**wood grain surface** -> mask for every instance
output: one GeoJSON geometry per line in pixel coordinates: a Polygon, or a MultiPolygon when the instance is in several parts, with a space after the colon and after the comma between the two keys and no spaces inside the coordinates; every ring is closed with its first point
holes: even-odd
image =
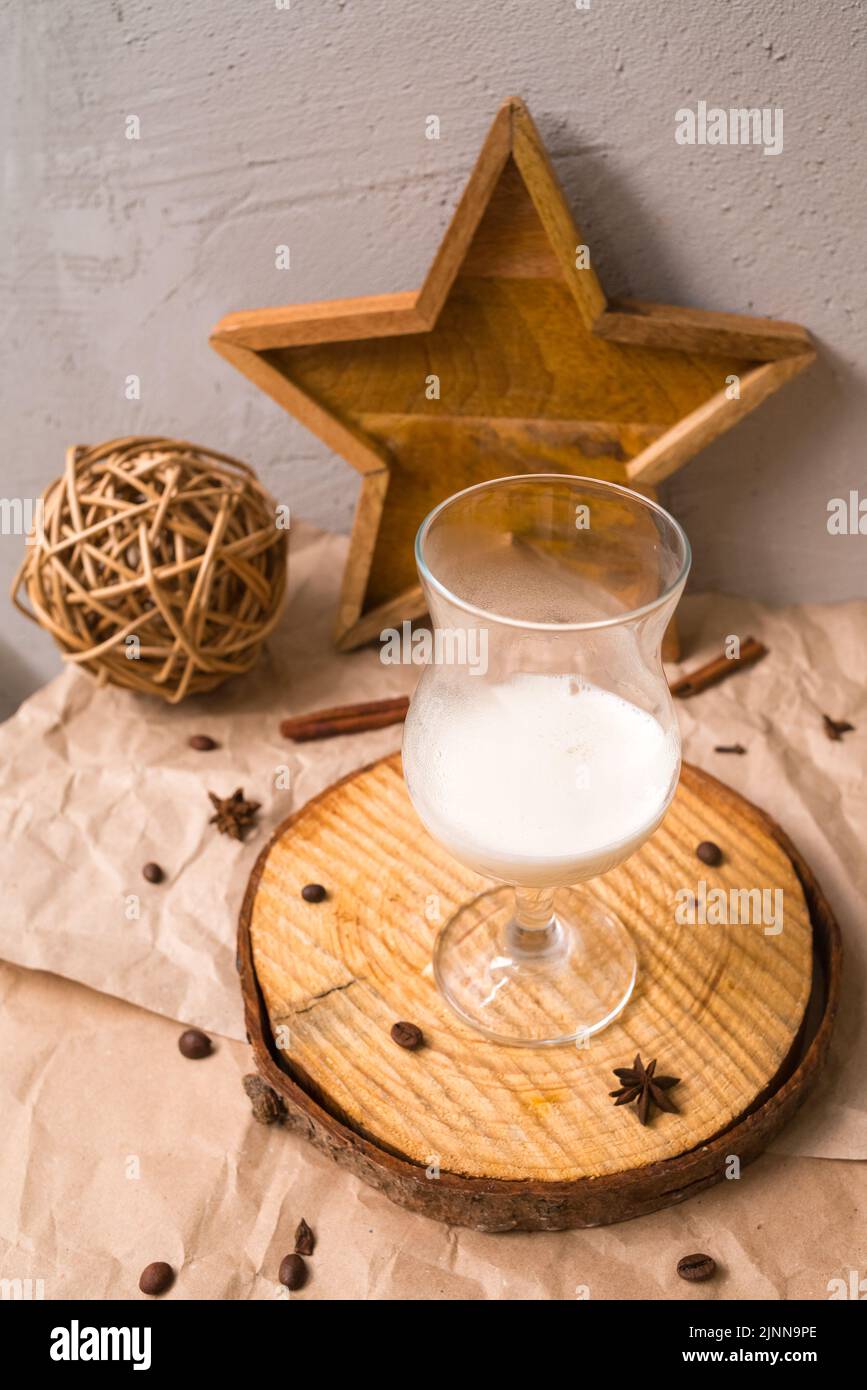
{"type": "Polygon", "coordinates": [[[252,960],[283,1063],[323,1108],[382,1151],[464,1177],[553,1184],[620,1174],[671,1159],[707,1142],[749,1110],[782,1070],[801,1028],[812,983],[813,934],[806,896],[790,859],[754,807],[688,766],[666,821],[641,851],[593,887],[629,926],[639,947],[639,980],[624,1016],[585,1047],[533,1050],[496,1046],[453,1017],[434,985],[429,960],[438,922],[487,883],[452,860],[423,830],[408,800],[397,756],[349,778],[307,805],[272,842],[258,869],[247,907],[252,960]],[[782,888],[785,926],[778,935],[765,934],[762,925],[688,925],[675,922],[675,893],[702,880],[726,888],[782,888]],[[636,1051],[683,1080],[675,1093],[680,1115],[659,1115],[642,1129],[632,1109],[611,1104],[612,1068],[630,1064],[636,1051]],[[398,1018],[421,1026],[427,1045],[418,1052],[401,1051],[388,1032],[398,1018]],[[699,863],[694,847],[705,838],[719,842],[726,857],[718,870],[699,863]],[[312,880],[328,887],[328,900],[316,906],[302,901],[300,888],[312,880]]]}
{"type": "Polygon", "coordinates": [[[587,249],[525,103],[513,97],[498,112],[423,285],[418,291],[233,313],[220,320],[210,339],[216,350],[360,471],[362,482],[335,629],[337,645],[348,649],[377,636],[383,627],[421,612],[413,559],[414,534],[430,507],[472,483],[523,472],[554,471],[605,478],[640,488],[654,486],[736,422],[814,358],[811,340],[804,328],[785,322],[635,302],[609,304],[596,273],[596,247],[587,249]],[[737,376],[741,394],[732,398],[728,382],[737,376]]]}

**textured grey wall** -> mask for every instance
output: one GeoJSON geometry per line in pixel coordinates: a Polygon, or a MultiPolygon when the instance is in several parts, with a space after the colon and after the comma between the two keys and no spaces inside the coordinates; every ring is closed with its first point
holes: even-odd
{"type": "MultiPolygon", "coordinates": [[[[136,432],[176,433],[247,457],[297,513],[330,527],[349,527],[356,476],[207,348],[208,329],[227,310],[418,285],[498,104],[514,91],[526,98],[547,142],[608,291],[793,319],[807,324],[820,342],[822,361],[678,474],[667,495],[695,542],[695,583],[776,600],[842,598],[865,592],[865,539],[827,535],[826,502],[865,481],[867,333],[863,256],[867,198],[865,15],[862,0],[728,0],[590,0],[586,12],[567,0],[289,0],[82,0],[4,0],[0,38],[5,171],[2,237],[4,446],[0,494],[33,497],[61,467],[65,444],[136,432]],[[784,151],[774,159],[751,147],[678,146],[674,138],[676,109],[698,103],[784,108],[784,151]],[[274,247],[291,245],[291,271],[275,270],[274,247]],[[141,401],[124,399],[124,380],[141,376],[141,401]],[[425,139],[425,117],[440,116],[441,140],[425,139]],[[141,119],[141,139],[124,136],[129,115],[141,119]]],[[[6,708],[57,666],[52,645],[3,603],[0,618],[6,708]]],[[[2,536],[0,554],[4,583],[18,562],[20,538],[2,536]]]]}

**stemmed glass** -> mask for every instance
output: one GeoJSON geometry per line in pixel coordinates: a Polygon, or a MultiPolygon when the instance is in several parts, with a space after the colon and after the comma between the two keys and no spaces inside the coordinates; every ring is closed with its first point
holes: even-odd
{"type": "Polygon", "coordinates": [[[636,951],[626,927],[584,884],[632,855],[660,823],[677,787],[681,740],[661,660],[661,640],[686,582],[690,548],[681,526],[656,503],[617,484],[566,475],[537,474],[493,480],[464,490],[435,507],[417,532],[416,559],[433,626],[432,657],[421,675],[406,721],[403,744],[404,777],[415,809],[428,831],[462,863],[498,884],[463,904],[439,932],[433,964],[439,988],[457,1015],[492,1039],[509,1044],[541,1047],[589,1037],[617,1018],[631,995],[636,975],[636,951]]]}

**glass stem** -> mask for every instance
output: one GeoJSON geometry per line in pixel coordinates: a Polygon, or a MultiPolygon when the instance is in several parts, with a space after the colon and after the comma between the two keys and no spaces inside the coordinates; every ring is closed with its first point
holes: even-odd
{"type": "Polygon", "coordinates": [[[555,942],[557,934],[557,923],[553,911],[554,888],[535,889],[515,885],[516,904],[515,915],[508,929],[509,946],[513,950],[525,955],[541,955],[550,951],[555,942]]]}

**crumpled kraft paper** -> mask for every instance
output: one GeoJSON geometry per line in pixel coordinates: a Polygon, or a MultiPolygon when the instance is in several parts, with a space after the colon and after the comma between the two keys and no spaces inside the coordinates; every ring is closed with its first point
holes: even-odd
{"type": "Polygon", "coordinates": [[[139,1299],[139,1272],[153,1260],[167,1260],[178,1275],[168,1300],[526,1300],[675,1299],[698,1302],[739,1299],[822,1299],[864,1275],[863,1231],[852,1214],[863,1205],[863,1170],[859,1165],[766,1154],[740,1176],[668,1210],[616,1226],[563,1233],[488,1235],[452,1228],[403,1211],[286,1131],[254,1123],[239,1079],[251,1066],[246,1045],[218,1038],[213,1056],[189,1062],[177,1050],[178,1024],[67,980],[0,963],[0,1280],[21,1280],[21,1292],[47,1299],[139,1299]],[[291,1295],[276,1281],[280,1260],[293,1249],[294,1230],[303,1216],[317,1235],[305,1289],[291,1295]],[[674,1272],[679,1257],[698,1251],[711,1253],[720,1269],[708,1284],[686,1285],[674,1272]]]}
{"type": "MultiPolygon", "coordinates": [[[[166,1016],[237,1040],[245,1035],[234,959],[237,914],[252,865],[274,827],[327,784],[400,746],[400,727],[299,746],[280,738],[279,719],[314,708],[411,691],[418,673],[413,666],[383,666],[376,647],[341,656],[333,651],[330,633],[347,540],[301,526],[292,530],[290,603],[256,671],[212,694],[171,708],[125,691],[100,688],[86,675],[69,669],[31,698],[0,729],[0,877],[5,889],[0,925],[0,958],[56,973],[166,1016]],[[207,791],[227,796],[238,786],[263,805],[258,829],[243,845],[215,832],[207,791]],[[221,746],[211,753],[194,752],[186,743],[192,733],[210,733],[221,746]],[[141,866],[152,859],[164,866],[167,881],[155,887],[142,880],[141,866]]],[[[669,674],[697,665],[721,649],[727,634],[755,635],[771,648],[765,661],[691,700],[677,702],[686,757],[737,788],[777,819],[812,865],[839,918],[846,946],[846,985],[833,1059],[819,1097],[776,1145],[787,1154],[856,1158],[867,1156],[867,1073],[860,1061],[867,1046],[867,1020],[858,1002],[867,984],[867,865],[863,853],[867,804],[867,602],[779,609],[717,595],[684,599],[678,612],[687,660],[669,674]],[[851,720],[857,729],[835,744],[823,732],[822,713],[851,720]],[[749,749],[744,757],[716,754],[715,745],[739,742],[749,749]]]]}
{"type": "Polygon", "coordinates": [[[382,666],[376,648],[338,656],[330,643],[334,607],[347,541],[296,527],[291,535],[291,600],[261,662],[251,673],[210,694],[173,707],[123,690],[98,687],[89,675],[69,669],[28,700],[0,731],[0,871],[6,903],[0,933],[0,958],[67,976],[168,1016],[235,1038],[245,1037],[234,954],[236,923],[246,883],[259,851],[279,822],[331,782],[400,746],[401,727],[311,744],[293,744],[278,733],[281,718],[313,708],[411,692],[419,670],[411,666],[382,666]],[[257,830],[239,844],[208,823],[214,809],[207,792],[228,796],[238,787],[262,805],[257,830]],[[202,754],[187,747],[194,732],[215,737],[220,749],[202,754]],[[150,860],[161,865],[167,878],[157,887],[144,881],[140,870],[150,860]]]}

